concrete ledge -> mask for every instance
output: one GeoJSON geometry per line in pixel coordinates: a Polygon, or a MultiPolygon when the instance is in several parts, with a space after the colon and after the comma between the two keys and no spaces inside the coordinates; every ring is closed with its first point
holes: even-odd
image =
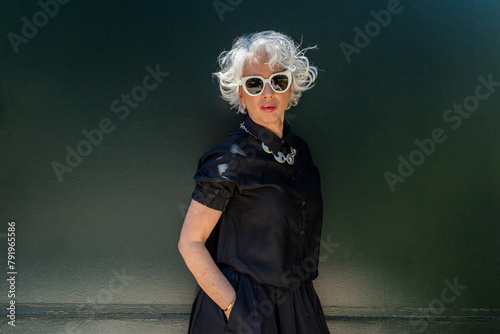
{"type": "MultiPolygon", "coordinates": [[[[14,334],[18,333],[27,334],[138,334],[186,334],[188,327],[188,314],[184,315],[170,315],[160,319],[129,319],[69,318],[65,317],[51,318],[27,318],[21,317],[16,322],[16,327],[8,326],[5,321],[0,322],[0,333],[14,334]]],[[[416,323],[400,318],[369,319],[365,318],[328,319],[328,326],[332,334],[409,334],[428,333],[451,334],[481,334],[500,333],[500,320],[476,320],[472,319],[448,321],[433,321],[425,322],[425,329],[422,330],[422,323],[416,323]]]]}
{"type": "MultiPolygon", "coordinates": [[[[85,304],[63,303],[37,303],[35,304],[16,304],[16,315],[21,318],[94,318],[117,319],[161,319],[173,316],[189,316],[191,305],[168,304],[85,304]]],[[[394,318],[411,320],[420,318],[433,319],[455,319],[500,320],[500,309],[439,309],[417,308],[374,308],[340,307],[327,306],[323,309],[328,319],[390,319],[394,318]]],[[[0,315],[5,318],[6,311],[1,310],[0,315]]]]}

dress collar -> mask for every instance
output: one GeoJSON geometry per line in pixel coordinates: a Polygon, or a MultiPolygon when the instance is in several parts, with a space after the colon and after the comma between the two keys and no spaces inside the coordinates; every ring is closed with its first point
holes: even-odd
{"type": "Polygon", "coordinates": [[[292,147],[297,148],[298,144],[298,137],[292,132],[289,124],[287,120],[284,120],[283,129],[283,138],[280,138],[271,131],[256,123],[247,115],[244,123],[249,132],[254,135],[274,152],[283,151],[281,149],[283,144],[286,143],[292,147]]]}

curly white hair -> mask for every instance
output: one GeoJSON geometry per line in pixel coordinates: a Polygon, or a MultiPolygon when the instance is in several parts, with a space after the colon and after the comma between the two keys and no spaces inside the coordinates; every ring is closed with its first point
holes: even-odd
{"type": "Polygon", "coordinates": [[[246,35],[240,37],[235,40],[230,51],[224,51],[219,55],[218,60],[220,70],[213,75],[218,78],[222,98],[230,103],[232,109],[237,109],[237,112],[246,113],[245,109],[240,102],[238,95],[240,85],[240,81],[246,61],[249,57],[264,53],[269,57],[268,64],[272,70],[288,70],[292,72],[292,95],[290,100],[286,109],[297,104],[303,92],[313,87],[318,73],[317,67],[309,64],[309,59],[304,55],[307,50],[317,48],[311,47],[300,49],[300,44],[296,44],[290,37],[278,32],[270,30],[246,35]]]}

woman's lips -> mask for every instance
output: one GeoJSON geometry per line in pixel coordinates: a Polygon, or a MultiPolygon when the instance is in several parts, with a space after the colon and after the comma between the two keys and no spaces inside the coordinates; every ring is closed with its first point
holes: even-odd
{"type": "Polygon", "coordinates": [[[271,112],[275,110],[276,109],[276,105],[262,105],[261,108],[263,110],[266,112],[270,113],[271,112]]]}

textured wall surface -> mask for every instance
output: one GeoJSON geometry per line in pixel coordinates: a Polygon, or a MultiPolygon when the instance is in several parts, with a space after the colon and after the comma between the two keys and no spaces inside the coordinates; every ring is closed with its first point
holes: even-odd
{"type": "Polygon", "coordinates": [[[304,94],[298,106],[287,111],[292,129],[307,141],[321,173],[325,210],[320,276],[314,283],[331,322],[338,316],[360,319],[349,323],[335,322],[338,333],[396,333],[391,329],[362,319],[416,318],[401,330],[440,332],[436,319],[463,321],[467,317],[477,317],[455,332],[487,333],[500,320],[500,96],[500,4],[497,0],[417,1],[260,1],[256,0],[184,1],[71,1],[67,0],[9,1],[0,2],[0,265],[8,279],[8,222],[15,222],[15,298],[8,295],[11,285],[3,279],[0,288],[0,327],[10,333],[158,333],[168,327],[171,333],[184,332],[189,308],[198,287],[177,251],[178,236],[194,185],[192,180],[199,156],[242,122],[220,98],[216,81],[212,77],[219,52],[229,49],[234,38],[248,32],[272,29],[287,33],[305,46],[319,46],[307,56],[321,70],[315,87],[304,94]],[[15,300],[17,327],[9,326],[6,307],[15,300]],[[124,313],[131,319],[112,323],[124,313]]]}

